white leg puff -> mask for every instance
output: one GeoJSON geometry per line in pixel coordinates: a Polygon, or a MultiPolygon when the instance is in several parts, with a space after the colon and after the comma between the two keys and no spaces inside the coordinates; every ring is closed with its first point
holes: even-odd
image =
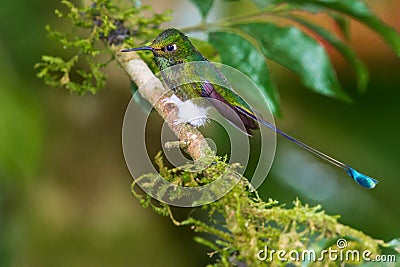
{"type": "Polygon", "coordinates": [[[207,122],[207,108],[194,104],[191,100],[188,100],[178,105],[179,110],[178,112],[178,116],[177,123],[188,123],[195,127],[197,127],[204,126],[207,122]]]}
{"type": "Polygon", "coordinates": [[[207,112],[208,108],[197,105],[190,100],[185,101],[181,101],[174,93],[170,98],[164,100],[164,104],[171,103],[175,104],[178,109],[178,118],[173,122],[176,124],[184,123],[188,123],[195,127],[204,126],[208,121],[207,116],[207,112]]]}
{"type": "Polygon", "coordinates": [[[173,105],[177,106],[184,102],[178,98],[175,94],[172,94],[172,96],[168,98],[166,98],[161,102],[165,105],[166,104],[175,104],[173,105]]]}

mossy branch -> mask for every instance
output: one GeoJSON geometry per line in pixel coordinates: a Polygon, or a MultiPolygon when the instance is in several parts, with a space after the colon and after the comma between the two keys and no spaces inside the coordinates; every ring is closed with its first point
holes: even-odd
{"type": "Polygon", "coordinates": [[[54,13],[59,17],[69,19],[74,26],[87,31],[87,35],[82,37],[77,36],[52,30],[50,26],[46,27],[50,37],[56,39],[62,44],[64,48],[79,49],[78,53],[69,60],[65,61],[61,57],[44,55],[42,61],[36,64],[35,68],[39,69],[37,76],[42,79],[49,85],[55,87],[64,87],[74,93],[83,94],[87,92],[95,93],[104,87],[106,76],[102,69],[115,59],[138,87],[140,94],[151,103],[179,139],[184,141],[186,150],[193,159],[197,160],[207,155],[213,154],[205,139],[201,133],[193,127],[173,124],[177,118],[174,110],[174,106],[163,102],[168,95],[162,84],[154,75],[148,65],[154,69],[154,64],[148,57],[140,58],[135,52],[127,53],[121,53],[121,44],[131,46],[139,40],[148,40],[157,33],[160,24],[169,19],[167,13],[148,16],[143,15],[143,11],[151,11],[150,7],[146,6],[122,4],[118,5],[108,0],[97,0],[90,6],[75,6],[71,1],[61,1],[69,10],[64,13],[58,10],[54,13]],[[105,56],[109,59],[96,63],[95,59],[99,60],[105,56]],[[79,61],[83,61],[81,66],[77,65],[79,61]],[[77,75],[81,77],[73,79],[77,75]]]}
{"type": "MultiPolygon", "coordinates": [[[[155,204],[149,196],[137,193],[136,182],[142,179],[151,179],[151,174],[136,178],[132,186],[132,192],[140,201],[144,207],[150,207],[160,215],[169,216],[174,224],[178,226],[190,226],[195,232],[201,234],[194,240],[210,248],[210,257],[216,258],[216,262],[212,266],[286,266],[289,262],[295,266],[303,266],[305,261],[300,258],[295,259],[293,255],[301,256],[304,251],[314,251],[317,259],[324,251],[337,250],[344,254],[368,252],[369,257],[373,259],[380,254],[382,248],[392,247],[391,253],[396,254],[394,249],[398,248],[398,239],[388,243],[373,238],[357,230],[338,222],[339,216],[327,215],[319,206],[311,207],[303,204],[298,200],[294,201],[292,208],[286,208],[270,198],[267,202],[259,197],[246,178],[242,177],[235,187],[221,199],[201,207],[206,212],[208,220],[201,211],[197,217],[193,211],[188,218],[179,222],[174,216],[171,207],[164,203],[155,204]],[[258,257],[261,249],[265,251],[266,247],[274,251],[282,250],[293,253],[291,257],[287,255],[287,261],[283,261],[269,254],[264,261],[258,257]],[[346,247],[338,248],[338,240],[346,240],[346,247]]],[[[160,153],[158,154],[155,161],[158,165],[160,173],[170,181],[182,181],[184,177],[190,174],[197,180],[202,179],[203,173],[190,173],[179,167],[170,169],[165,167],[160,153]]],[[[364,261],[360,258],[339,259],[335,260],[327,256],[317,260],[308,259],[311,266],[335,266],[341,264],[359,264],[364,261]]],[[[237,168],[226,163],[224,159],[215,157],[216,164],[209,167],[206,171],[217,174],[221,172],[226,168],[237,168]]],[[[149,188],[154,185],[148,184],[149,188]]]]}

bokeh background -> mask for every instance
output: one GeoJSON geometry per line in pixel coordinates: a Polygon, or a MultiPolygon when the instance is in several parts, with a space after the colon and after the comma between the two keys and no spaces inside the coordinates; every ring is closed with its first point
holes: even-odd
{"type": "MultiPolygon", "coordinates": [[[[49,88],[36,78],[33,66],[43,54],[62,55],[61,46],[46,37],[45,24],[62,26],[52,11],[61,5],[57,1],[43,0],[27,1],[2,1],[0,12],[0,266],[205,266],[209,260],[205,248],[195,243],[190,229],[174,227],[168,218],[162,218],[148,209],[143,209],[130,192],[131,178],[124,162],[121,144],[121,130],[124,113],[130,99],[129,80],[115,64],[108,69],[107,88],[95,95],[75,96],[65,90],[49,88]]],[[[301,86],[297,77],[280,67],[274,66],[273,73],[280,90],[283,113],[283,118],[277,119],[277,125],[306,142],[381,180],[376,189],[369,191],[357,186],[340,171],[325,165],[312,156],[280,138],[273,170],[259,192],[265,198],[274,198],[289,206],[296,197],[309,204],[321,204],[329,214],[341,214],[341,222],[357,228],[374,237],[388,241],[400,235],[400,181],[399,176],[400,152],[400,61],[394,54],[374,33],[357,23],[352,23],[352,43],[371,71],[371,81],[366,94],[357,94],[353,73],[348,65],[332,51],[332,57],[342,83],[354,100],[354,104],[350,105],[312,93],[301,86]]],[[[200,21],[200,16],[189,1],[142,1],[158,10],[173,9],[171,25],[178,27],[194,25],[200,21]]],[[[395,0],[369,1],[374,11],[387,23],[400,30],[400,2],[395,0]]],[[[209,20],[255,8],[249,1],[225,3],[217,1],[209,20]]]]}

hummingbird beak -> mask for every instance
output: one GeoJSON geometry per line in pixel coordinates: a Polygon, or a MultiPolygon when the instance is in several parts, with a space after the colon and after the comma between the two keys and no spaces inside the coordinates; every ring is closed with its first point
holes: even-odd
{"type": "Polygon", "coordinates": [[[154,51],[154,49],[150,46],[144,46],[142,47],[133,48],[125,49],[121,50],[121,52],[125,52],[138,51],[147,50],[154,51]]]}

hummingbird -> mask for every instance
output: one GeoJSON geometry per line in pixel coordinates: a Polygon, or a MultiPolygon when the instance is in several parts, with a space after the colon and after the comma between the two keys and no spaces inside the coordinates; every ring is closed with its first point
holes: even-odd
{"type": "Polygon", "coordinates": [[[170,28],[161,32],[149,46],[124,49],[120,52],[142,51],[145,50],[152,52],[156,63],[161,72],[163,81],[171,88],[174,94],[167,101],[175,104],[178,108],[178,118],[176,123],[188,123],[195,127],[204,126],[207,122],[207,108],[195,104],[191,100],[199,97],[209,99],[213,107],[232,124],[246,135],[252,136],[252,131],[258,129],[260,124],[270,129],[301,147],[345,171],[347,175],[364,188],[370,189],[374,188],[379,181],[366,175],[302,142],[284,132],[271,123],[263,119],[237,94],[229,83],[227,79],[220,70],[197,50],[186,35],[180,31],[174,28],[170,28]],[[178,72],[185,72],[201,78],[189,83],[184,83],[175,72],[167,72],[171,68],[176,68],[178,72]],[[206,76],[201,72],[198,67],[190,67],[190,63],[197,63],[205,63],[207,67],[206,76]]]}

